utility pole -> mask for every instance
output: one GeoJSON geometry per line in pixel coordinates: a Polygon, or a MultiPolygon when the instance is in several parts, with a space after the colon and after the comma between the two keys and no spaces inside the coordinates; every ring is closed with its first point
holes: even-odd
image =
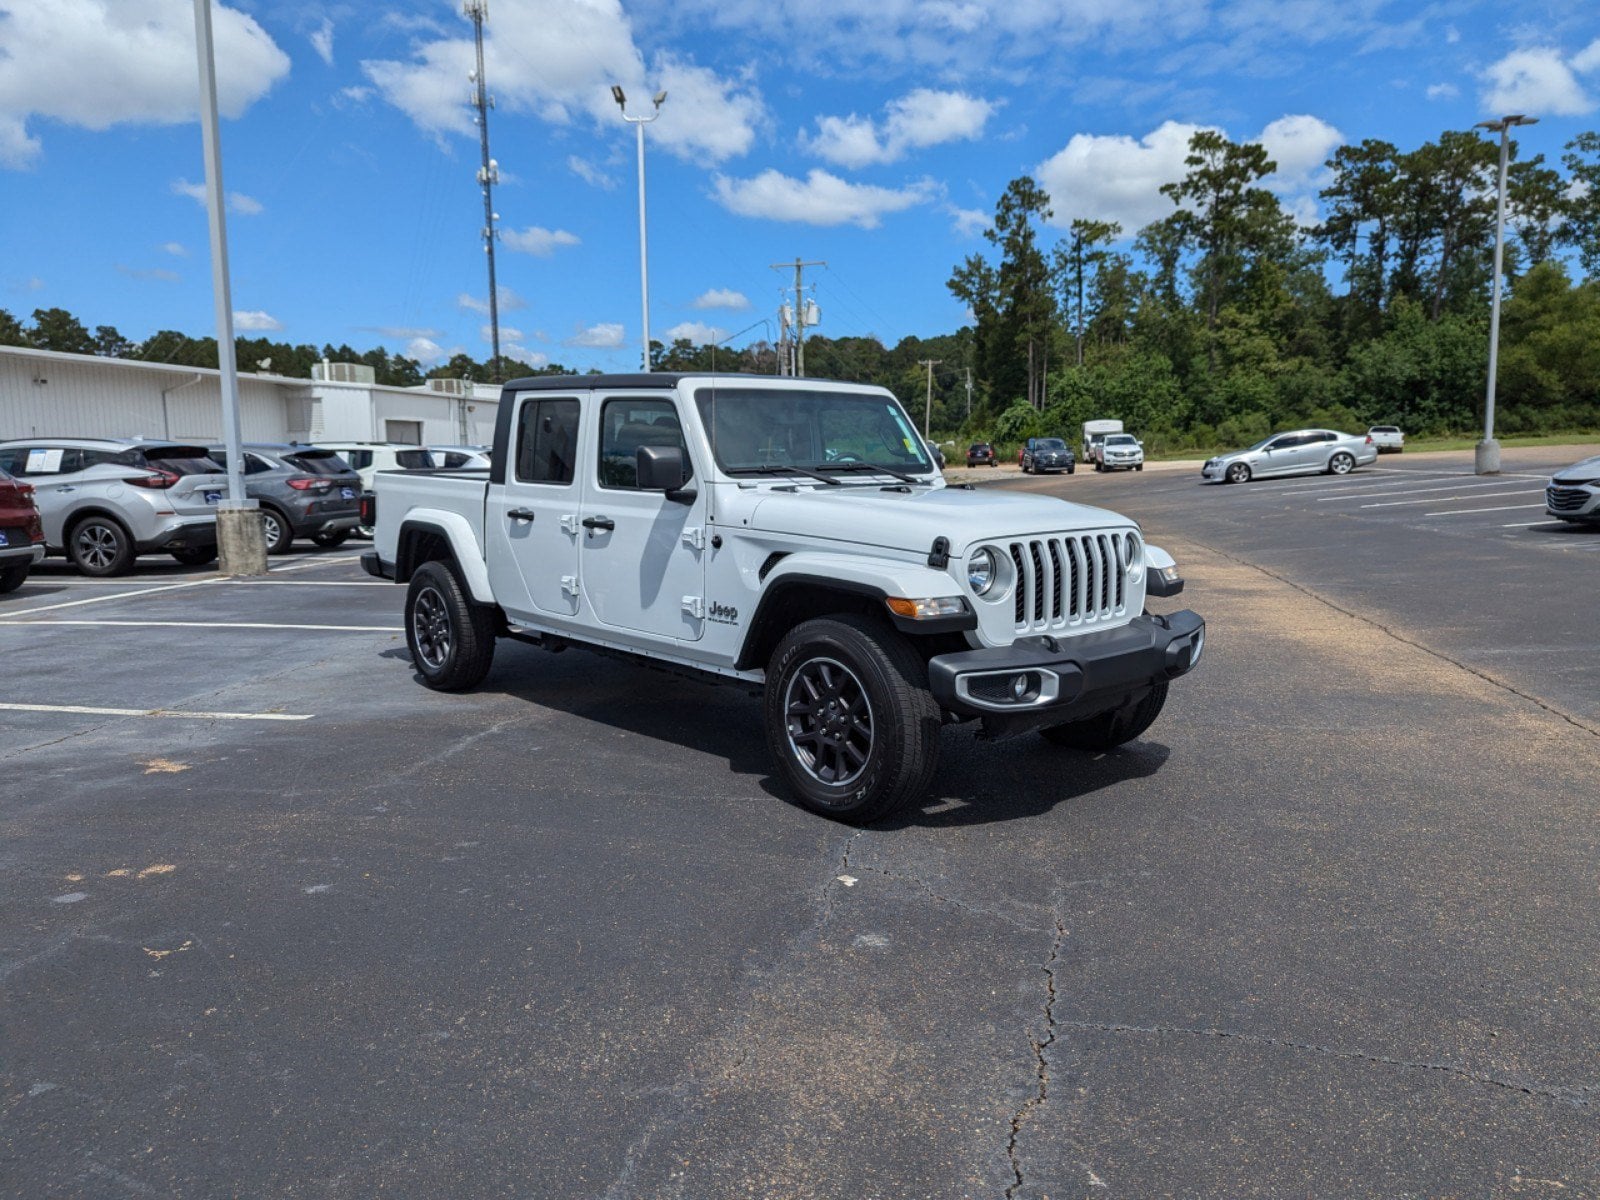
{"type": "Polygon", "coordinates": [[[798,256],[792,264],[769,264],[772,270],[788,270],[792,266],[794,273],[794,293],[795,297],[794,314],[795,345],[794,376],[804,376],[804,340],[806,326],[816,326],[820,321],[814,301],[808,309],[803,296],[803,271],[804,267],[827,266],[825,261],[802,261],[798,256]]]}
{"type": "Polygon", "coordinates": [[[920,360],[919,364],[927,367],[927,395],[925,413],[925,422],[924,435],[925,439],[931,436],[931,395],[933,367],[942,364],[942,360],[920,360]]]}
{"type": "Polygon", "coordinates": [[[972,372],[971,367],[966,367],[966,389],[967,401],[966,414],[968,419],[970,419],[972,406],[972,395],[973,391],[972,372]]]}
{"type": "Polygon", "coordinates": [[[484,201],[484,225],[482,231],[488,266],[488,300],[492,345],[491,374],[493,382],[500,382],[501,369],[495,253],[497,214],[493,210],[492,187],[499,182],[497,162],[490,157],[487,112],[495,106],[493,97],[487,94],[483,42],[483,25],[487,17],[487,0],[464,0],[464,14],[473,21],[476,56],[476,69],[468,75],[474,86],[470,103],[475,110],[474,120],[480,131],[481,165],[477,173],[484,201]]]}
{"type": "Polygon", "coordinates": [[[1483,128],[1500,134],[1496,221],[1496,234],[1493,269],[1490,339],[1486,393],[1484,438],[1475,445],[1475,474],[1500,474],[1500,447],[1494,436],[1498,350],[1503,264],[1504,228],[1509,156],[1509,130],[1516,126],[1537,124],[1539,119],[1518,114],[1505,116],[1497,121],[1479,122],[1475,128],[1483,128]]]}

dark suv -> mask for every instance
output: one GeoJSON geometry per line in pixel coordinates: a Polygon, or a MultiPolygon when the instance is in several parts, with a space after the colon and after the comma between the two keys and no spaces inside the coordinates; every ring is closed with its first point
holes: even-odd
{"type": "Polygon", "coordinates": [[[966,465],[970,467],[985,465],[992,467],[997,467],[997,457],[993,446],[988,443],[975,443],[969,446],[966,457],[966,465]]]}
{"type": "MultiPolygon", "coordinates": [[[[334,451],[300,444],[248,444],[242,447],[244,480],[247,496],[258,501],[263,517],[268,552],[276,555],[287,551],[296,537],[308,537],[319,546],[330,548],[343,544],[360,522],[361,476],[334,451]]],[[[213,446],[210,451],[212,459],[225,463],[225,447],[213,446]]]]}
{"type": "Polygon", "coordinates": [[[1047,473],[1055,471],[1064,471],[1069,474],[1075,473],[1075,454],[1062,438],[1028,438],[1021,451],[1021,468],[1024,473],[1047,473]]]}

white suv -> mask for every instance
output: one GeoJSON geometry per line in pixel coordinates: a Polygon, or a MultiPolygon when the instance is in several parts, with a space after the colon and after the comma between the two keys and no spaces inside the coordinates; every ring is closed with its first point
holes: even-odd
{"type": "Polygon", "coordinates": [[[82,574],[113,577],[130,571],[138,555],[165,552],[187,565],[201,565],[216,558],[216,506],[226,493],[227,476],[203,446],[131,439],[34,438],[0,442],[0,469],[33,486],[49,552],[65,554],[82,574]]]}
{"type": "Polygon", "coordinates": [[[1134,436],[1124,433],[1113,433],[1105,436],[1103,440],[1096,442],[1094,449],[1095,471],[1106,471],[1124,469],[1142,471],[1144,463],[1144,452],[1141,443],[1134,436]]]}
{"type": "MultiPolygon", "coordinates": [[[[389,443],[335,442],[322,441],[315,444],[320,448],[335,451],[360,475],[363,489],[372,492],[377,471],[399,469],[432,469],[438,464],[434,455],[428,448],[413,445],[389,443]]],[[[373,526],[360,524],[355,527],[358,535],[369,538],[373,537],[373,526]]]]}

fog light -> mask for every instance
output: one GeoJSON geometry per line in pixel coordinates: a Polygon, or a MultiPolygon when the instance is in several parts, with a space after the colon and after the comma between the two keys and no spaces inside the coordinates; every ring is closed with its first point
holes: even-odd
{"type": "Polygon", "coordinates": [[[1029,677],[1025,674],[1015,676],[1011,688],[1013,698],[1019,702],[1026,699],[1029,688],[1029,677]]]}

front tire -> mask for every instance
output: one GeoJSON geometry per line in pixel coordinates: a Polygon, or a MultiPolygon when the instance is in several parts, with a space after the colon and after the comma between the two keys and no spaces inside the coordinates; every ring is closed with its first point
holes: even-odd
{"type": "Polygon", "coordinates": [[[1229,466],[1225,474],[1225,480],[1229,483],[1246,483],[1252,478],[1251,468],[1246,463],[1235,463],[1229,466]]]}
{"type": "Polygon", "coordinates": [[[1341,452],[1334,455],[1329,462],[1328,473],[1339,476],[1348,475],[1355,467],[1355,460],[1349,453],[1341,452]]]}
{"type": "Polygon", "coordinates": [[[940,711],[929,690],[926,664],[903,637],[860,615],[842,614],[804,622],[792,630],[776,648],[768,666],[764,710],[767,739],[779,773],[803,806],[823,816],[859,825],[885,816],[925,794],[938,763],[940,711]]]}
{"type": "Polygon", "coordinates": [[[31,563],[25,563],[0,569],[0,594],[7,594],[20,588],[27,578],[31,567],[31,563]]]}
{"type": "Polygon", "coordinates": [[[1143,468],[1143,464],[1138,464],[1134,466],[1134,470],[1138,472],[1142,472],[1143,468]]]}
{"type": "Polygon", "coordinates": [[[68,537],[68,557],[79,572],[90,577],[110,577],[124,575],[132,569],[136,556],[132,539],[120,523],[108,517],[90,516],[76,523],[68,537]]]}
{"type": "Polygon", "coordinates": [[[495,643],[495,622],[489,609],[473,603],[453,570],[441,561],[430,561],[420,566],[412,576],[406,597],[405,618],[408,644],[414,665],[425,685],[434,690],[457,691],[469,689],[481,682],[491,668],[495,643]]]}
{"type": "Polygon", "coordinates": [[[1144,696],[1121,707],[1093,717],[1043,729],[1041,733],[1049,741],[1059,746],[1091,752],[1105,752],[1133,740],[1145,732],[1158,717],[1165,703],[1169,685],[1164,681],[1157,684],[1144,696]]]}

